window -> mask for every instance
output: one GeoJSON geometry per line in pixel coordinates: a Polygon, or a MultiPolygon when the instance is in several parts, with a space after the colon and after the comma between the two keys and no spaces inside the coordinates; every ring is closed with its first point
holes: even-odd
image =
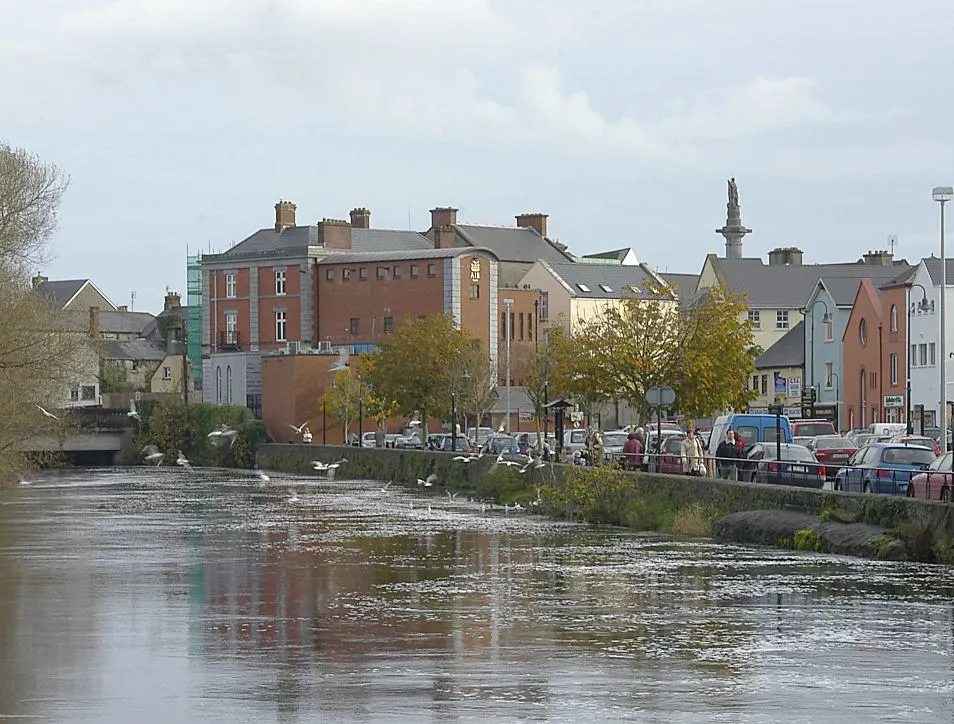
{"type": "Polygon", "coordinates": [[[936,366],[936,350],[935,343],[929,343],[929,366],[936,366]]]}
{"type": "Polygon", "coordinates": [[[752,380],[752,385],[751,389],[755,391],[759,391],[759,375],[753,375],[752,380]]]}
{"type": "Polygon", "coordinates": [[[360,327],[360,318],[350,318],[350,323],[349,328],[352,335],[358,334],[360,327]]]}
{"type": "Polygon", "coordinates": [[[392,333],[394,325],[394,320],[393,316],[384,316],[383,320],[384,334],[392,333]]]}
{"type": "Polygon", "coordinates": [[[350,269],[342,269],[341,273],[343,282],[344,281],[346,281],[350,280],[352,274],[352,270],[350,269]]]}
{"type": "Polygon", "coordinates": [[[73,387],[70,392],[70,398],[72,402],[79,402],[79,387],[73,387]]]}
{"type": "Polygon", "coordinates": [[[326,270],[326,280],[330,282],[334,280],[334,269],[330,268],[326,270]]]}
{"type": "Polygon", "coordinates": [[[890,362],[890,383],[893,387],[898,384],[898,353],[891,353],[889,358],[890,362]]]}
{"type": "Polygon", "coordinates": [[[226,396],[225,400],[226,404],[232,404],[232,372],[231,367],[229,364],[226,369],[226,396]]]}
{"type": "Polygon", "coordinates": [[[286,294],[286,270],[275,270],[275,295],[282,296],[286,294]]]}
{"type": "Polygon", "coordinates": [[[402,267],[399,265],[394,265],[392,272],[392,278],[397,279],[401,278],[402,271],[402,267]]]}
{"type": "Polygon", "coordinates": [[[511,312],[510,315],[510,341],[514,340],[515,330],[515,313],[511,312]]]}
{"type": "Polygon", "coordinates": [[[898,309],[896,305],[892,305],[890,309],[890,332],[898,332],[898,309]]]}
{"type": "Polygon", "coordinates": [[[527,313],[527,339],[532,341],[533,337],[533,315],[527,313]]]}
{"type": "Polygon", "coordinates": [[[833,320],[830,314],[828,319],[825,323],[825,342],[831,342],[834,340],[833,329],[833,320]]]}
{"type": "Polygon", "coordinates": [[[520,312],[518,321],[519,327],[519,339],[522,340],[524,339],[524,313],[520,312]]]}
{"type": "Polygon", "coordinates": [[[918,366],[917,351],[917,345],[913,344],[910,347],[909,354],[910,366],[918,366]]]}
{"type": "Polygon", "coordinates": [[[410,277],[413,278],[417,278],[419,275],[419,266],[414,264],[413,263],[410,267],[410,277]]]}
{"type": "Polygon", "coordinates": [[[747,319],[752,325],[753,329],[761,329],[760,310],[749,310],[747,314],[747,319]]]}
{"type": "Polygon", "coordinates": [[[216,368],[216,404],[222,404],[222,369],[219,365],[216,368]]]}
{"type": "Polygon", "coordinates": [[[602,284],[598,285],[600,286],[601,290],[605,292],[606,293],[612,293],[613,289],[608,285],[600,283],[602,284]]]}
{"type": "Polygon", "coordinates": [[[378,279],[386,279],[387,277],[388,267],[381,266],[377,268],[376,275],[378,279]]]}
{"type": "Polygon", "coordinates": [[[359,280],[366,281],[367,279],[367,268],[363,267],[362,266],[359,270],[359,280]]]}
{"type": "Polygon", "coordinates": [[[825,362],[824,366],[825,378],[825,387],[830,390],[833,386],[834,380],[834,366],[833,362],[825,362]]]}
{"type": "Polygon", "coordinates": [[[162,375],[162,379],[167,381],[172,379],[172,372],[171,367],[167,366],[163,366],[162,375]]]}
{"type": "Polygon", "coordinates": [[[590,293],[591,289],[585,284],[581,283],[577,283],[577,288],[578,286],[579,290],[585,293],[590,293]]]}
{"type": "Polygon", "coordinates": [[[764,373],[761,377],[761,395],[767,395],[768,391],[768,376],[764,373]]]}
{"type": "Polygon", "coordinates": [[[548,292],[540,292],[539,317],[539,321],[544,322],[548,321],[548,292]]]}
{"type": "Polygon", "coordinates": [[[866,319],[861,319],[859,323],[859,339],[862,346],[866,346],[868,341],[867,327],[867,323],[866,319]]]}
{"type": "Polygon", "coordinates": [[[95,385],[82,385],[81,388],[81,399],[84,401],[94,401],[96,398],[96,389],[95,385]]]}
{"type": "Polygon", "coordinates": [[[436,277],[436,264],[431,263],[427,265],[427,271],[428,277],[436,277]]]}
{"type": "Polygon", "coordinates": [[[227,272],[225,276],[226,294],[226,298],[236,298],[236,276],[235,272],[227,272]]]}
{"type": "Polygon", "coordinates": [[[479,299],[480,295],[480,289],[479,284],[471,284],[470,291],[470,299],[474,300],[479,299]]]}
{"type": "Polygon", "coordinates": [[[870,386],[872,389],[876,389],[878,385],[878,376],[876,372],[872,372],[869,374],[870,386]]]}
{"type": "Polygon", "coordinates": [[[287,316],[285,311],[275,311],[275,341],[282,342],[286,340],[286,328],[287,316]]]}
{"type": "Polygon", "coordinates": [[[919,354],[920,366],[927,366],[928,362],[927,349],[927,343],[922,343],[918,345],[919,354]]]}
{"type": "Polygon", "coordinates": [[[776,329],[789,329],[789,314],[788,310],[777,310],[776,317],[776,329]]]}
{"type": "Polygon", "coordinates": [[[236,344],[238,340],[237,327],[237,311],[227,311],[225,314],[225,325],[226,329],[225,340],[226,344],[236,344]]]}

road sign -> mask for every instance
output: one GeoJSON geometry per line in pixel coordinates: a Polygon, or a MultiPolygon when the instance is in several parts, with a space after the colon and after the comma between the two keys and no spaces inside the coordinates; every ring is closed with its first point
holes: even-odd
{"type": "Polygon", "coordinates": [[[900,408],[904,406],[904,395],[885,395],[883,405],[886,408],[900,408]]]}
{"type": "Polygon", "coordinates": [[[653,386],[646,390],[645,400],[650,406],[657,407],[668,407],[672,405],[675,400],[675,392],[671,387],[665,386],[653,386]]]}

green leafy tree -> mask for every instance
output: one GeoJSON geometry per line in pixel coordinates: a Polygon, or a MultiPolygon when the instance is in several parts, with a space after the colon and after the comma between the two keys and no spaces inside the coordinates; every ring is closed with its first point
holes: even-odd
{"type": "Polygon", "coordinates": [[[344,443],[347,441],[351,423],[359,418],[359,403],[366,409],[371,409],[371,400],[367,383],[363,381],[357,369],[350,367],[347,369],[338,371],[330,388],[326,390],[327,398],[327,407],[335,418],[342,423],[344,443]]]}
{"type": "Polygon", "coordinates": [[[470,338],[454,326],[452,319],[445,315],[430,315],[422,318],[405,317],[372,355],[372,362],[368,371],[369,385],[381,399],[392,401],[399,414],[410,418],[414,413],[420,413],[423,436],[427,436],[427,422],[430,416],[449,417],[450,412],[452,376],[450,372],[453,366],[466,356],[471,344],[470,338]]]}

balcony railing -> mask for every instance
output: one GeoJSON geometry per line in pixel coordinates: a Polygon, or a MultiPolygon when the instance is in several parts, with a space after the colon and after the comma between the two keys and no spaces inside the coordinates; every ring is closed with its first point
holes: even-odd
{"type": "Polygon", "coordinates": [[[243,350],[242,342],[239,331],[230,330],[218,332],[218,343],[216,352],[231,352],[243,350]]]}

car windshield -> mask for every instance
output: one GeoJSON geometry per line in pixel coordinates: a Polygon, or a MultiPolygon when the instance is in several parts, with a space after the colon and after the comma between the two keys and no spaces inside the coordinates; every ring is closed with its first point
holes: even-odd
{"type": "Polygon", "coordinates": [[[611,447],[622,447],[626,442],[628,435],[621,433],[607,433],[603,435],[603,442],[604,448],[611,447]]]}
{"type": "Polygon", "coordinates": [[[936,458],[930,465],[928,469],[933,471],[940,470],[950,471],[952,467],[952,459],[954,459],[954,453],[949,452],[936,458]]]}
{"type": "Polygon", "coordinates": [[[842,437],[820,437],[816,439],[815,444],[816,449],[829,449],[852,450],[856,449],[856,447],[849,439],[842,437]]]}
{"type": "Polygon", "coordinates": [[[909,447],[893,447],[885,448],[882,453],[882,462],[886,464],[915,465],[926,465],[932,462],[936,458],[932,450],[918,446],[911,446],[909,447]]]}
{"type": "Polygon", "coordinates": [[[794,444],[784,443],[780,446],[781,457],[777,459],[777,454],[776,445],[765,445],[764,450],[764,459],[769,459],[773,460],[778,459],[785,461],[816,462],[815,457],[809,449],[803,446],[794,444]]]}
{"type": "Polygon", "coordinates": [[[812,437],[831,434],[835,431],[831,422],[818,422],[816,423],[795,423],[795,433],[801,437],[812,437]]]}

